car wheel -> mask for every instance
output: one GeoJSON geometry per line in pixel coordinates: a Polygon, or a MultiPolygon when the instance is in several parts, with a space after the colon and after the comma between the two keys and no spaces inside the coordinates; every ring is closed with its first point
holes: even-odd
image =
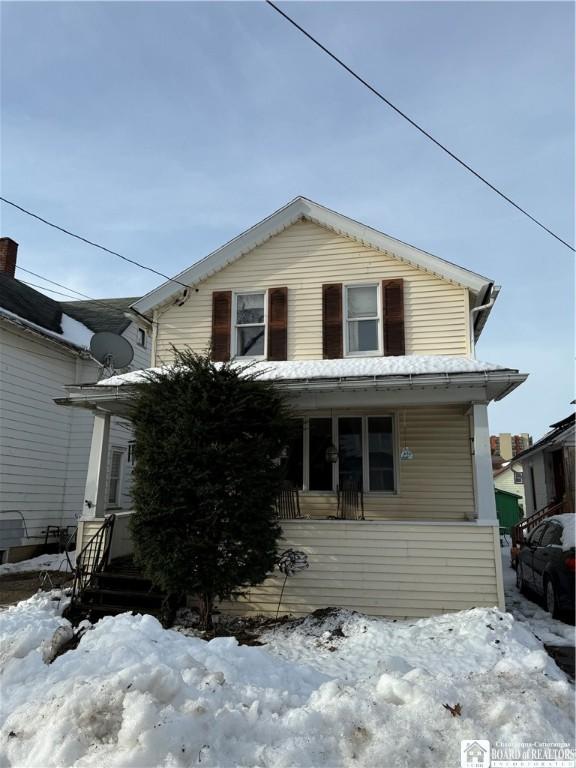
{"type": "Polygon", "coordinates": [[[521,562],[517,562],[516,579],[516,584],[518,589],[522,594],[526,594],[526,584],[524,578],[523,566],[521,562]]]}
{"type": "Polygon", "coordinates": [[[559,617],[559,610],[556,589],[551,579],[546,581],[544,593],[545,597],[546,609],[555,620],[559,617]]]}

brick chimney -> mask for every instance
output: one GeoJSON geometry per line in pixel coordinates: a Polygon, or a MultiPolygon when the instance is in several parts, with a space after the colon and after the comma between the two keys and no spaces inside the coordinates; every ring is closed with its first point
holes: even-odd
{"type": "Polygon", "coordinates": [[[17,259],[18,243],[8,237],[0,237],[0,271],[14,279],[17,259]]]}

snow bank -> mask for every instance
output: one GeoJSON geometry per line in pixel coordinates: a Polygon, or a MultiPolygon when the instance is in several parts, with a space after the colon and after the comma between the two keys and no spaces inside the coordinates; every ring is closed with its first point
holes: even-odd
{"type": "Polygon", "coordinates": [[[15,633],[28,639],[6,662],[0,728],[0,764],[15,767],[83,766],[90,767],[202,766],[225,768],[252,766],[275,768],[354,766],[417,767],[459,765],[461,738],[483,738],[506,741],[570,741],[572,734],[572,688],[534,636],[510,616],[495,609],[479,609],[417,621],[376,620],[344,611],[323,621],[308,620],[265,633],[263,647],[238,646],[234,639],[222,638],[208,642],[163,628],[153,617],[125,615],[105,618],[83,636],[78,646],[45,665],[39,648],[63,622],[37,597],[0,616],[0,638],[10,644],[15,633]],[[461,705],[462,715],[454,718],[443,705],[461,705]]]}
{"type": "MultiPolygon", "coordinates": [[[[502,366],[479,361],[472,358],[443,355],[423,356],[411,355],[407,356],[352,358],[328,360],[306,360],[271,362],[267,361],[254,363],[249,370],[257,373],[262,380],[295,380],[349,378],[383,376],[400,376],[430,374],[446,374],[475,373],[489,371],[510,370],[502,366]]],[[[110,377],[97,382],[102,386],[117,386],[137,383],[145,380],[146,369],[110,377]]],[[[167,369],[163,367],[147,369],[148,371],[159,372],[167,369]]],[[[245,365],[246,361],[239,361],[239,365],[245,365]]]]}
{"type": "MultiPolygon", "coordinates": [[[[47,554],[38,556],[27,560],[0,565],[0,576],[8,574],[33,571],[58,571],[69,572],[70,568],[66,554],[47,554]]],[[[67,553],[73,565],[75,561],[75,552],[67,553]]]]}

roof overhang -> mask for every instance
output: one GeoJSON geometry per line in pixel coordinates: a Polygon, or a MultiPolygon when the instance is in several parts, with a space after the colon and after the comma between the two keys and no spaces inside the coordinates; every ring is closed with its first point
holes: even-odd
{"type": "MultiPolygon", "coordinates": [[[[301,379],[284,379],[274,382],[278,389],[284,391],[295,404],[315,403],[317,407],[346,402],[362,406],[440,403],[488,402],[502,399],[527,379],[527,375],[510,369],[467,373],[402,375],[398,376],[371,376],[301,379]],[[362,402],[358,398],[358,393],[362,393],[362,402]]],[[[86,384],[66,386],[68,396],[54,400],[59,405],[106,412],[128,418],[135,388],[129,384],[117,385],[86,384]]]]}
{"type": "MultiPolygon", "coordinates": [[[[490,297],[493,284],[492,280],[405,243],[368,226],[302,197],[297,197],[288,204],[185,270],[147,294],[131,306],[138,312],[147,316],[155,309],[173,300],[181,298],[186,286],[193,287],[298,221],[306,219],[359,242],[364,245],[389,254],[400,260],[468,289],[474,295],[470,306],[482,306],[490,297]]],[[[486,320],[489,309],[476,317],[479,331],[486,320]]]]}
{"type": "Polygon", "coordinates": [[[60,337],[60,335],[14,314],[0,307],[0,321],[17,329],[23,332],[31,335],[59,348],[63,351],[73,354],[83,359],[91,359],[90,353],[85,347],[81,347],[60,337]]]}

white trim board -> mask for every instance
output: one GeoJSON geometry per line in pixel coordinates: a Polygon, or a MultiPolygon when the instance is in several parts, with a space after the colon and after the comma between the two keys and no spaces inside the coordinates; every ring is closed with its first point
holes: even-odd
{"type": "Polygon", "coordinates": [[[475,295],[474,307],[485,298],[488,288],[494,284],[492,280],[405,243],[303,197],[297,197],[289,203],[179,274],[175,276],[174,281],[167,281],[131,305],[138,313],[147,314],[182,293],[184,289],[180,282],[191,288],[220,270],[298,221],[305,219],[371,247],[389,254],[416,267],[468,289],[475,295]]]}

